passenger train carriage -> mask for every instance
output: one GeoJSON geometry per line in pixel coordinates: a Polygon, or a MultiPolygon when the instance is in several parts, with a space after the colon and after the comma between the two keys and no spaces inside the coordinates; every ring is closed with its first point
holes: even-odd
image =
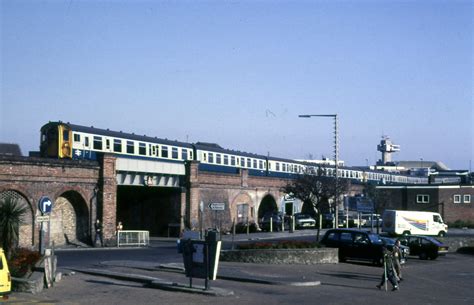
{"type": "MultiPolygon", "coordinates": [[[[317,165],[306,162],[261,155],[225,149],[216,144],[199,142],[194,144],[126,133],[60,122],[49,122],[41,128],[40,154],[44,157],[75,159],[87,159],[96,160],[99,153],[108,153],[117,154],[127,158],[138,158],[183,163],[188,160],[195,160],[200,162],[199,169],[205,171],[228,173],[238,173],[240,169],[247,169],[249,174],[255,176],[267,176],[281,178],[294,178],[306,172],[316,172],[317,165]]],[[[365,168],[347,167],[339,167],[338,176],[356,183],[368,182],[394,184],[406,184],[427,183],[427,178],[417,177],[370,170],[365,168]]],[[[324,169],[326,176],[334,176],[334,168],[328,167],[324,169]]]]}

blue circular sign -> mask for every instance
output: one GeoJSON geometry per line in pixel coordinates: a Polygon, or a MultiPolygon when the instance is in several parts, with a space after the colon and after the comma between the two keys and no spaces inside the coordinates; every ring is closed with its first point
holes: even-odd
{"type": "Polygon", "coordinates": [[[39,201],[39,209],[43,214],[47,214],[51,212],[53,205],[53,204],[50,198],[46,196],[42,196],[39,201]]]}

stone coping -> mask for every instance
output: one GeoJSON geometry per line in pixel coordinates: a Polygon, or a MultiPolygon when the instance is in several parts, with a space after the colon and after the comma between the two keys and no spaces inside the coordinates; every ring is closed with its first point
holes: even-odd
{"type": "Polygon", "coordinates": [[[320,264],[335,264],[339,262],[338,257],[338,248],[307,248],[305,249],[256,249],[234,250],[222,250],[220,254],[220,260],[223,261],[233,262],[254,263],[277,264],[303,264],[307,265],[320,264]]]}

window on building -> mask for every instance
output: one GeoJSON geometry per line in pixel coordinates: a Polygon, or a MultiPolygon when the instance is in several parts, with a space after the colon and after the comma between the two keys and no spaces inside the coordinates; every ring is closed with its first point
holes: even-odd
{"type": "Polygon", "coordinates": [[[101,150],[103,149],[102,146],[102,137],[98,136],[94,136],[93,139],[93,149],[97,150],[101,150]]]}
{"type": "Polygon", "coordinates": [[[461,203],[461,197],[462,199],[461,195],[454,195],[454,203],[461,203]]]}
{"type": "Polygon", "coordinates": [[[168,147],[166,146],[162,146],[161,149],[161,156],[164,158],[168,158],[168,147]]]}
{"type": "Polygon", "coordinates": [[[247,204],[237,204],[237,222],[241,223],[245,223],[248,221],[249,205],[247,204]]]}
{"type": "Polygon", "coordinates": [[[138,151],[139,155],[146,155],[146,143],[140,142],[139,145],[139,149],[138,151]]]}
{"type": "Polygon", "coordinates": [[[114,149],[113,147],[114,152],[122,152],[122,141],[118,139],[114,139],[114,149]]]}
{"type": "Polygon", "coordinates": [[[471,195],[467,194],[468,195],[464,195],[463,198],[463,202],[466,203],[471,203],[471,195]]]}
{"type": "Polygon", "coordinates": [[[174,159],[178,159],[179,154],[178,152],[178,148],[174,147],[172,147],[172,158],[174,159]]]}
{"type": "Polygon", "coordinates": [[[430,196],[426,194],[418,194],[416,198],[416,202],[419,203],[429,203],[430,199],[430,196]]]}
{"type": "Polygon", "coordinates": [[[132,141],[127,141],[127,153],[130,154],[134,154],[134,142],[132,141]]]}
{"type": "Polygon", "coordinates": [[[74,134],[74,142],[80,142],[81,140],[80,134],[74,134]]]}

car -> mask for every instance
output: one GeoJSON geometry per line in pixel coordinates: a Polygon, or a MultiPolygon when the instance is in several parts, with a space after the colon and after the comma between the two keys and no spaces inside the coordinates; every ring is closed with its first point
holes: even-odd
{"type": "Polygon", "coordinates": [[[419,256],[420,259],[430,259],[434,260],[440,255],[446,255],[448,251],[449,247],[439,240],[433,237],[427,236],[410,235],[399,238],[401,244],[410,247],[410,255],[419,256]]]}
{"type": "Polygon", "coordinates": [[[316,222],[315,219],[310,216],[306,214],[298,213],[297,212],[294,216],[295,222],[295,227],[298,228],[313,228],[316,226],[316,222]]]}
{"type": "Polygon", "coordinates": [[[0,249],[0,296],[2,296],[5,300],[7,297],[11,290],[11,277],[8,266],[4,251],[1,247],[0,249]]]}
{"type": "MultiPolygon", "coordinates": [[[[370,261],[378,265],[383,265],[383,249],[384,243],[379,235],[368,231],[356,229],[330,229],[324,235],[320,243],[326,247],[337,248],[339,249],[339,260],[343,262],[348,259],[352,259],[370,261]]],[[[394,249],[388,245],[386,246],[390,250],[394,249]]]]}
{"type": "Polygon", "coordinates": [[[284,223],[284,219],[282,213],[274,212],[270,212],[264,214],[259,223],[260,228],[265,231],[270,231],[270,223],[272,223],[272,231],[278,231],[282,230],[282,227],[284,223]]]}
{"type": "MultiPolygon", "coordinates": [[[[400,246],[399,246],[401,254],[400,260],[400,264],[405,264],[407,260],[408,255],[410,254],[410,248],[400,243],[400,246]]],[[[396,239],[391,238],[382,236],[380,236],[382,240],[387,246],[387,248],[392,249],[393,249],[394,245],[395,245],[396,239]]]]}

